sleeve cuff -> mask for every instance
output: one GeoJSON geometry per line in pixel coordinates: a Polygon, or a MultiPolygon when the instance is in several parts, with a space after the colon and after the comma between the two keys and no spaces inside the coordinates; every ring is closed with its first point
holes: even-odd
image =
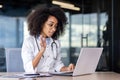
{"type": "Polygon", "coordinates": [[[30,73],[36,73],[37,68],[35,68],[35,71],[32,64],[32,61],[31,61],[29,62],[28,62],[24,68],[25,70],[25,72],[30,73]]]}
{"type": "Polygon", "coordinates": [[[60,72],[60,69],[65,65],[61,63],[62,64],[58,66],[54,69],[58,72],[60,72]]]}

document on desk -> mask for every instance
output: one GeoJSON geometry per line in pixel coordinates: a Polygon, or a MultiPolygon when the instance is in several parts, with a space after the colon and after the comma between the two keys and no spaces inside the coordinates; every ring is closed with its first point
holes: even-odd
{"type": "Polygon", "coordinates": [[[43,77],[50,77],[52,76],[48,73],[32,73],[34,74],[28,73],[21,73],[19,74],[8,75],[4,75],[0,76],[2,78],[30,78],[43,77]]]}

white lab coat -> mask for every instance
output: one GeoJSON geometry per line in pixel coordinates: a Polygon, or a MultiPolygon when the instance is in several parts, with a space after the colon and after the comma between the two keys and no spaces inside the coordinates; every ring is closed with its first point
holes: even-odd
{"type": "MultiPolygon", "coordinates": [[[[31,36],[27,36],[29,37],[25,38],[23,43],[22,50],[22,56],[21,54],[22,58],[25,72],[35,73],[36,72],[49,72],[50,70],[55,71],[60,71],[61,67],[65,66],[64,65],[61,60],[60,51],[60,44],[58,40],[55,40],[56,43],[58,47],[57,50],[55,46],[52,48],[54,48],[53,50],[55,50],[58,52],[53,54],[53,53],[51,46],[52,41],[53,43],[53,39],[51,38],[47,38],[46,41],[47,44],[46,49],[43,55],[44,57],[41,58],[36,68],[34,70],[32,63],[32,61],[39,51],[35,40],[35,37],[31,36]],[[57,57],[56,58],[56,59],[53,58],[57,57]]],[[[39,48],[41,48],[40,43],[40,37],[36,38],[37,40],[37,41],[39,48]]]]}

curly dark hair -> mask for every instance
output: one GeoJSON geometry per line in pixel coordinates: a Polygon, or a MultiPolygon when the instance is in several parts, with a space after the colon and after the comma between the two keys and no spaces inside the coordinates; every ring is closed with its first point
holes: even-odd
{"type": "Polygon", "coordinates": [[[27,19],[28,26],[28,30],[30,33],[30,35],[35,36],[36,36],[40,35],[41,31],[43,26],[42,26],[47,20],[49,16],[53,16],[56,17],[57,21],[58,19],[58,23],[56,31],[53,35],[52,37],[53,39],[57,39],[64,33],[65,27],[67,20],[67,19],[64,12],[60,7],[56,6],[49,7],[43,6],[38,6],[33,10],[32,11],[28,16],[27,19]]]}

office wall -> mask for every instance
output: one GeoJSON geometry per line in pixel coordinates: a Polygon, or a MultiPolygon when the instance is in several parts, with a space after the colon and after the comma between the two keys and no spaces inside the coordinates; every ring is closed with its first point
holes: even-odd
{"type": "Polygon", "coordinates": [[[120,74],[120,35],[119,37],[120,31],[120,8],[119,10],[120,5],[120,1],[118,0],[113,0],[113,4],[112,2],[113,6],[113,52],[114,56],[113,54],[114,64],[114,70],[115,72],[119,72],[120,74]]]}

